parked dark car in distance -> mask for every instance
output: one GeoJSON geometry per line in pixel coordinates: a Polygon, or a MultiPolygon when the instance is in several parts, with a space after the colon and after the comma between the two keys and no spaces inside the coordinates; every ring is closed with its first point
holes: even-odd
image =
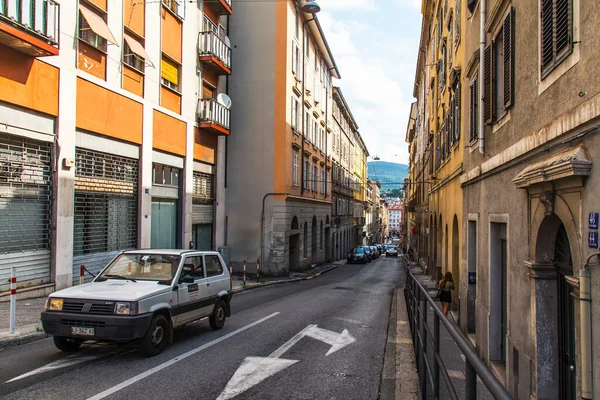
{"type": "Polygon", "coordinates": [[[371,248],[373,255],[373,257],[374,259],[379,257],[380,255],[378,248],[374,245],[370,246],[370,248],[371,248]]]}
{"type": "Polygon", "coordinates": [[[374,258],[373,250],[372,250],[370,246],[362,246],[363,251],[364,250],[367,257],[367,261],[369,262],[373,260],[374,258]]]}
{"type": "Polygon", "coordinates": [[[359,248],[352,249],[350,253],[348,254],[347,258],[347,262],[348,264],[355,263],[360,263],[364,264],[364,263],[368,262],[368,259],[364,249],[361,247],[357,247],[359,248]]]}

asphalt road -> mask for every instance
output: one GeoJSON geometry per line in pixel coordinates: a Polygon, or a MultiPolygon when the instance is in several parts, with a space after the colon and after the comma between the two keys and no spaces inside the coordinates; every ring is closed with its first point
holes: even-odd
{"type": "Polygon", "coordinates": [[[346,265],[312,280],[268,287],[249,291],[236,295],[232,302],[233,313],[222,330],[213,332],[206,321],[200,321],[176,332],[174,344],[154,358],[143,358],[133,347],[102,344],[85,344],[78,353],[68,355],[57,350],[49,339],[9,349],[0,353],[0,397],[10,399],[162,399],[169,398],[202,399],[378,399],[393,288],[404,284],[404,272],[399,259],[382,257],[367,265],[346,265]]]}

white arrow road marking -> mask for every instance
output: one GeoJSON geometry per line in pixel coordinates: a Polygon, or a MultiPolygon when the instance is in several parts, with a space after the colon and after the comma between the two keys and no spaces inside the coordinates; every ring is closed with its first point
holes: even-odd
{"type": "Polygon", "coordinates": [[[154,367],[123,382],[96,395],[87,399],[89,400],[99,400],[109,396],[145,378],[170,366],[208,348],[225,340],[272,318],[278,315],[280,312],[276,312],[265,317],[225,335],[203,345],[180,355],[154,367]]]}
{"type": "Polygon", "coordinates": [[[346,329],[340,334],[325,329],[319,328],[314,324],[305,334],[308,336],[321,341],[332,346],[326,354],[326,356],[331,354],[356,341],[356,339],[350,335],[346,329]]]}
{"type": "Polygon", "coordinates": [[[233,398],[280,371],[298,362],[298,360],[291,360],[266,357],[246,357],[240,366],[229,381],[226,387],[220,395],[217,400],[228,400],[233,398]]]}
{"type": "MultiPolygon", "coordinates": [[[[126,352],[123,348],[118,348],[108,351],[91,354],[89,351],[98,350],[98,347],[86,351],[78,354],[73,354],[26,373],[6,381],[5,383],[10,383],[28,377],[72,366],[97,359],[106,357],[126,352]]],[[[101,351],[104,346],[100,346],[100,351],[101,351]]]]}
{"type": "Polygon", "coordinates": [[[298,360],[281,359],[280,357],[304,337],[308,336],[326,343],[332,346],[325,356],[327,356],[356,341],[345,328],[341,335],[335,332],[320,328],[316,325],[309,325],[273,352],[267,357],[246,357],[229,381],[217,400],[228,400],[237,396],[275,374],[298,362],[298,360]]]}

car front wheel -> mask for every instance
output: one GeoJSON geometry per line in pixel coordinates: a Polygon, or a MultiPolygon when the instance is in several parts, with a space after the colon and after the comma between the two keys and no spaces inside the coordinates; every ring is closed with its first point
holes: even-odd
{"type": "Polygon", "coordinates": [[[145,335],[142,339],[140,347],[141,353],[149,357],[160,354],[165,348],[169,340],[171,327],[169,321],[162,315],[156,315],[152,320],[145,335]]]}
{"type": "Polygon", "coordinates": [[[214,330],[219,330],[223,327],[225,322],[226,316],[225,302],[221,299],[216,305],[214,310],[212,314],[209,319],[210,326],[214,330]]]}
{"type": "Polygon", "coordinates": [[[74,352],[78,350],[82,343],[81,340],[72,339],[65,337],[58,336],[54,336],[53,341],[56,347],[60,350],[64,352],[74,352]]]}

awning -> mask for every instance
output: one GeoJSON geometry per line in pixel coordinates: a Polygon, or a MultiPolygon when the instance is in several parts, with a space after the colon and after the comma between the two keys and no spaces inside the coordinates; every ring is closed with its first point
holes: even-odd
{"type": "Polygon", "coordinates": [[[154,66],[149,56],[145,50],[141,43],[134,38],[126,34],[124,34],[124,38],[133,53],[143,59],[151,66],[154,68],[154,66]]]}
{"type": "Polygon", "coordinates": [[[115,45],[118,46],[118,44],[105,21],[98,15],[88,8],[81,4],[80,3],[79,8],[81,13],[89,25],[93,32],[115,45]]]}
{"type": "Polygon", "coordinates": [[[591,172],[592,163],[584,146],[581,145],[546,158],[541,161],[527,167],[511,181],[519,188],[525,188],[537,184],[551,181],[572,176],[589,176],[591,172]]]}

